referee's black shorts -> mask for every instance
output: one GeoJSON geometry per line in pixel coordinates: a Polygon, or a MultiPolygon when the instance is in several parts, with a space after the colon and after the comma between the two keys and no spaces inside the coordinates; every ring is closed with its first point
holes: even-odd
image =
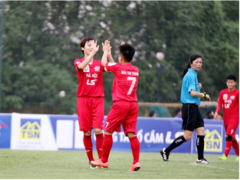
{"type": "Polygon", "coordinates": [[[182,129],[185,130],[194,131],[195,129],[200,127],[204,127],[204,122],[202,117],[198,108],[198,105],[192,104],[183,104],[182,109],[182,120],[183,118],[182,129]]]}

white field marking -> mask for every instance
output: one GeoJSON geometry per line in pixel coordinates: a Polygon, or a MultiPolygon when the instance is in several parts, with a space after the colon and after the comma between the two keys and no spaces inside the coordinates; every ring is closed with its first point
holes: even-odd
{"type": "Polygon", "coordinates": [[[234,171],[238,171],[240,170],[231,169],[227,169],[219,167],[210,166],[206,165],[208,166],[202,165],[201,165],[198,163],[189,163],[192,165],[196,166],[200,166],[210,168],[214,168],[223,170],[234,171]]]}

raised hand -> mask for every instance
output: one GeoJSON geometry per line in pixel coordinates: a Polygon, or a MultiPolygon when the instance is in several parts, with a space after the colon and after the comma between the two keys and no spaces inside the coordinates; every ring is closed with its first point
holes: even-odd
{"type": "Polygon", "coordinates": [[[99,45],[97,45],[97,41],[91,41],[93,50],[95,53],[99,50],[99,45]]]}
{"type": "Polygon", "coordinates": [[[123,41],[122,40],[121,45],[124,45],[126,43],[123,41]]]}
{"type": "Polygon", "coordinates": [[[111,45],[110,48],[108,52],[108,56],[111,56],[111,47],[112,49],[111,45]]]}
{"type": "Polygon", "coordinates": [[[111,51],[110,41],[106,40],[104,41],[106,42],[102,43],[103,49],[102,47],[103,52],[105,52],[109,53],[109,51],[111,51]]]}

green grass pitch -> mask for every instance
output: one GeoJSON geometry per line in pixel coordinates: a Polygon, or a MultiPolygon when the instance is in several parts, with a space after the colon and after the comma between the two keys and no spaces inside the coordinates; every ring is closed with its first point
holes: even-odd
{"type": "MultiPolygon", "coordinates": [[[[198,154],[178,154],[174,153],[170,154],[169,162],[164,162],[159,153],[141,153],[140,156],[141,170],[134,172],[129,172],[132,162],[132,152],[111,152],[109,160],[109,169],[89,169],[87,157],[85,151],[33,151],[0,149],[0,179],[239,179],[239,162],[235,160],[236,156],[229,156],[228,161],[221,161],[217,159],[218,155],[212,155],[206,154],[205,158],[211,162],[210,164],[199,164],[195,163],[198,154]]],[[[94,151],[94,156],[97,161],[97,153],[94,151]]]]}

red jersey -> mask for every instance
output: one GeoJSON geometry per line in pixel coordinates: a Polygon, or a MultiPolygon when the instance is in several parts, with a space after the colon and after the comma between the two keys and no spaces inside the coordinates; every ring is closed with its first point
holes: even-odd
{"type": "Polygon", "coordinates": [[[112,94],[113,102],[116,101],[120,100],[131,101],[137,101],[137,97],[136,93],[137,89],[139,76],[139,72],[138,68],[130,64],[122,65],[118,63],[111,63],[107,62],[106,65],[106,70],[115,74],[112,90],[112,94]]]}
{"type": "Polygon", "coordinates": [[[103,82],[103,74],[104,68],[101,64],[101,61],[95,60],[94,59],[92,64],[88,64],[84,69],[78,69],[78,65],[83,62],[85,58],[81,58],[83,59],[76,59],[74,63],[75,67],[76,67],[76,71],[78,78],[79,84],[77,93],[77,97],[104,97],[103,82]]]}
{"type": "Polygon", "coordinates": [[[221,110],[223,104],[224,114],[223,119],[225,124],[231,123],[231,121],[239,121],[239,90],[235,88],[232,92],[229,92],[228,89],[225,89],[220,92],[218,100],[218,105],[216,111],[218,114],[221,110]]]}

